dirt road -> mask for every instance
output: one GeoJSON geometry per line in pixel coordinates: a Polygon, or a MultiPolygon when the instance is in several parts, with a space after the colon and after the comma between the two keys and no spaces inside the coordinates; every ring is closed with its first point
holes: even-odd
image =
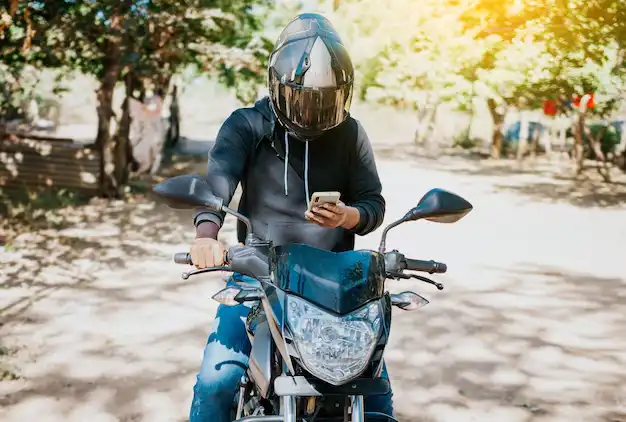
{"type": "MultiPolygon", "coordinates": [[[[391,290],[416,289],[432,302],[417,313],[394,310],[394,322],[387,357],[395,392],[395,406],[404,421],[504,421],[511,422],[586,421],[626,421],[626,195],[622,192],[586,191],[540,173],[515,174],[507,164],[499,168],[457,159],[430,161],[404,154],[402,162],[382,152],[379,167],[388,203],[387,220],[403,215],[429,188],[437,186],[455,191],[474,203],[475,210],[458,224],[411,223],[391,233],[387,243],[410,256],[445,261],[450,273],[439,278],[447,287],[440,293],[430,286],[411,282],[388,283],[391,290]]],[[[216,304],[209,299],[221,283],[218,278],[179,279],[182,268],[170,263],[172,253],[183,250],[192,237],[187,213],[171,211],[144,199],[130,205],[120,203],[107,208],[97,203],[86,207],[85,213],[66,212],[66,228],[21,236],[0,260],[0,300],[3,380],[0,384],[0,420],[7,422],[30,421],[185,421],[195,375],[216,304]]],[[[360,247],[375,247],[379,232],[359,240],[360,247]]],[[[223,235],[232,240],[232,221],[223,235]]]]}

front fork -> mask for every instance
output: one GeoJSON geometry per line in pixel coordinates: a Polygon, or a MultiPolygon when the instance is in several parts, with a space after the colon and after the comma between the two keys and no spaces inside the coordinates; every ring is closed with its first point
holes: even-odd
{"type": "MultiPolygon", "coordinates": [[[[280,413],[283,417],[283,422],[297,422],[297,415],[296,396],[283,396],[281,400],[281,409],[280,413]]],[[[350,405],[351,413],[349,421],[352,422],[365,422],[364,400],[364,396],[350,396],[350,405]]]]}
{"type": "Polygon", "coordinates": [[[350,396],[351,404],[351,422],[365,422],[364,398],[361,394],[358,396],[350,396]]]}
{"type": "Polygon", "coordinates": [[[281,408],[280,413],[283,417],[284,422],[297,422],[297,415],[296,396],[283,396],[281,400],[281,408]]]}
{"type": "Polygon", "coordinates": [[[236,420],[242,418],[245,401],[246,390],[248,386],[249,380],[245,372],[240,379],[240,385],[238,401],[237,409],[236,414],[236,420]]]}

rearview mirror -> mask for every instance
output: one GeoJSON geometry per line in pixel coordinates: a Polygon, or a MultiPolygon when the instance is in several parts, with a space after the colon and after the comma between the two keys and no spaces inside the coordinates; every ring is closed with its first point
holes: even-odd
{"type": "Polygon", "coordinates": [[[473,206],[465,199],[455,194],[439,188],[435,188],[426,193],[419,202],[417,206],[408,212],[403,219],[405,221],[414,221],[420,219],[424,219],[435,222],[442,223],[454,223],[462,218],[472,210],[473,206]]]}
{"type": "Polygon", "coordinates": [[[427,192],[419,202],[417,206],[412,209],[403,217],[388,225],[383,231],[378,249],[379,253],[384,253],[386,249],[386,241],[387,233],[393,228],[408,221],[415,221],[421,219],[442,223],[453,223],[461,219],[471,211],[473,207],[467,200],[455,194],[439,188],[435,188],[427,192]]]}
{"type": "Polygon", "coordinates": [[[222,211],[223,205],[223,200],[213,195],[211,188],[207,181],[204,177],[197,175],[183,175],[170,178],[154,186],[152,190],[162,202],[166,203],[170,208],[185,209],[201,207],[205,207],[215,211],[222,211]]]}

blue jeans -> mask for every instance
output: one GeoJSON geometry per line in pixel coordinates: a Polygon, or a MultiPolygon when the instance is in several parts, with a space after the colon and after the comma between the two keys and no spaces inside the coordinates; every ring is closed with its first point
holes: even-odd
{"type": "MultiPolygon", "coordinates": [[[[232,307],[220,305],[217,312],[207,344],[204,350],[204,356],[194,389],[194,394],[190,412],[190,422],[231,422],[230,413],[234,398],[239,386],[240,379],[246,370],[251,347],[245,328],[245,322],[250,308],[244,305],[240,305],[232,307]]],[[[383,413],[389,415],[393,415],[392,393],[386,395],[365,397],[365,403],[366,411],[383,413]]],[[[387,371],[384,367],[381,377],[388,378],[387,371]]],[[[237,279],[245,282],[246,277],[237,275],[237,279]]],[[[236,282],[232,277],[228,284],[236,282]]]]}

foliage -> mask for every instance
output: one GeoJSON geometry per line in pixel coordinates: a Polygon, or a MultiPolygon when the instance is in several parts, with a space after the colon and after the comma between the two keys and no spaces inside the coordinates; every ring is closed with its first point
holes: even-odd
{"type": "MultiPolygon", "coordinates": [[[[599,138],[600,148],[603,154],[615,153],[618,146],[621,142],[622,130],[619,126],[608,124],[608,122],[603,121],[589,124],[589,129],[591,136],[595,139],[599,138]]],[[[586,158],[591,159],[596,159],[595,152],[589,147],[586,152],[586,158]]],[[[584,134],[584,141],[587,146],[591,143],[588,134],[584,134]]],[[[567,135],[573,138],[573,134],[570,128],[567,135]]]]}
{"type": "MultiPolygon", "coordinates": [[[[492,142],[492,156],[499,157],[502,146],[505,115],[511,107],[519,109],[537,109],[548,99],[568,100],[574,96],[594,93],[596,106],[580,114],[578,121],[584,129],[587,117],[609,118],[622,102],[624,87],[624,58],[626,54],[626,3],[620,0],[601,0],[594,2],[567,0],[540,2],[533,0],[424,0],[417,3],[410,0],[389,0],[382,9],[375,0],[343,0],[331,16],[350,45],[361,82],[359,92],[361,96],[399,106],[407,106],[418,110],[419,127],[426,127],[433,114],[429,112],[443,102],[452,103],[457,109],[474,111],[475,97],[482,99],[493,119],[492,142]]],[[[583,166],[577,152],[579,171],[583,166]]],[[[576,143],[582,142],[577,134],[576,143]]]]}
{"type": "MultiPolygon", "coordinates": [[[[0,10],[7,19],[7,28],[2,32],[3,42],[0,57],[16,75],[26,63],[36,67],[59,67],[78,70],[101,79],[111,60],[111,42],[120,44],[121,78],[130,71],[150,88],[163,88],[174,73],[191,65],[199,72],[216,72],[227,85],[246,91],[261,81],[268,52],[268,41],[258,36],[271,2],[267,0],[160,1],[138,0],[91,0],[78,2],[70,1],[44,2],[25,1],[15,2],[16,10],[0,10]]],[[[240,97],[247,97],[243,92],[240,97]]]]}
{"type": "Polygon", "coordinates": [[[479,140],[471,137],[470,128],[468,127],[460,133],[455,136],[453,142],[453,146],[457,146],[463,149],[472,149],[477,147],[481,144],[479,140]]]}
{"type": "Polygon", "coordinates": [[[8,9],[0,9],[2,20],[2,45],[0,49],[0,58],[15,79],[26,65],[38,68],[53,67],[66,71],[78,71],[96,77],[100,84],[97,109],[99,122],[97,142],[102,149],[103,163],[104,185],[113,187],[119,195],[127,178],[128,158],[128,111],[123,112],[116,140],[110,132],[110,121],[113,116],[112,103],[113,92],[117,83],[124,81],[128,96],[133,96],[135,90],[151,89],[162,94],[167,92],[172,76],[190,66],[201,72],[216,72],[224,83],[235,88],[240,99],[247,103],[256,97],[256,85],[261,81],[270,42],[259,36],[263,20],[271,4],[270,0],[191,0],[183,2],[172,0],[65,0],[45,2],[12,0],[8,9]]]}
{"type": "Polygon", "coordinates": [[[532,0],[511,0],[496,2],[489,0],[471,0],[462,18],[465,28],[480,28],[479,38],[498,36],[505,42],[510,42],[523,34],[541,47],[545,55],[551,59],[551,64],[545,67],[547,76],[524,89],[538,97],[555,97],[561,94],[568,95],[595,92],[598,106],[591,112],[600,116],[606,116],[614,109],[623,92],[623,64],[626,47],[626,3],[620,0],[602,0],[591,2],[579,0],[562,0],[554,2],[539,2],[532,0]]]}
{"type": "Polygon", "coordinates": [[[524,107],[538,107],[546,98],[597,91],[598,113],[605,114],[615,105],[613,100],[621,91],[622,77],[614,72],[622,54],[619,45],[625,42],[624,20],[617,19],[626,7],[619,0],[602,2],[609,9],[605,12],[585,2],[573,0],[557,3],[564,6],[556,11],[551,2],[522,1],[460,0],[441,1],[425,0],[416,5],[412,0],[391,0],[381,9],[374,0],[344,0],[334,16],[343,34],[348,38],[365,87],[360,90],[372,97],[394,104],[418,104],[428,102],[428,97],[456,103],[460,108],[468,108],[472,96],[495,99],[497,103],[518,105],[518,99],[525,97],[524,107]],[[572,9],[574,5],[582,7],[581,13],[572,9]]]}

